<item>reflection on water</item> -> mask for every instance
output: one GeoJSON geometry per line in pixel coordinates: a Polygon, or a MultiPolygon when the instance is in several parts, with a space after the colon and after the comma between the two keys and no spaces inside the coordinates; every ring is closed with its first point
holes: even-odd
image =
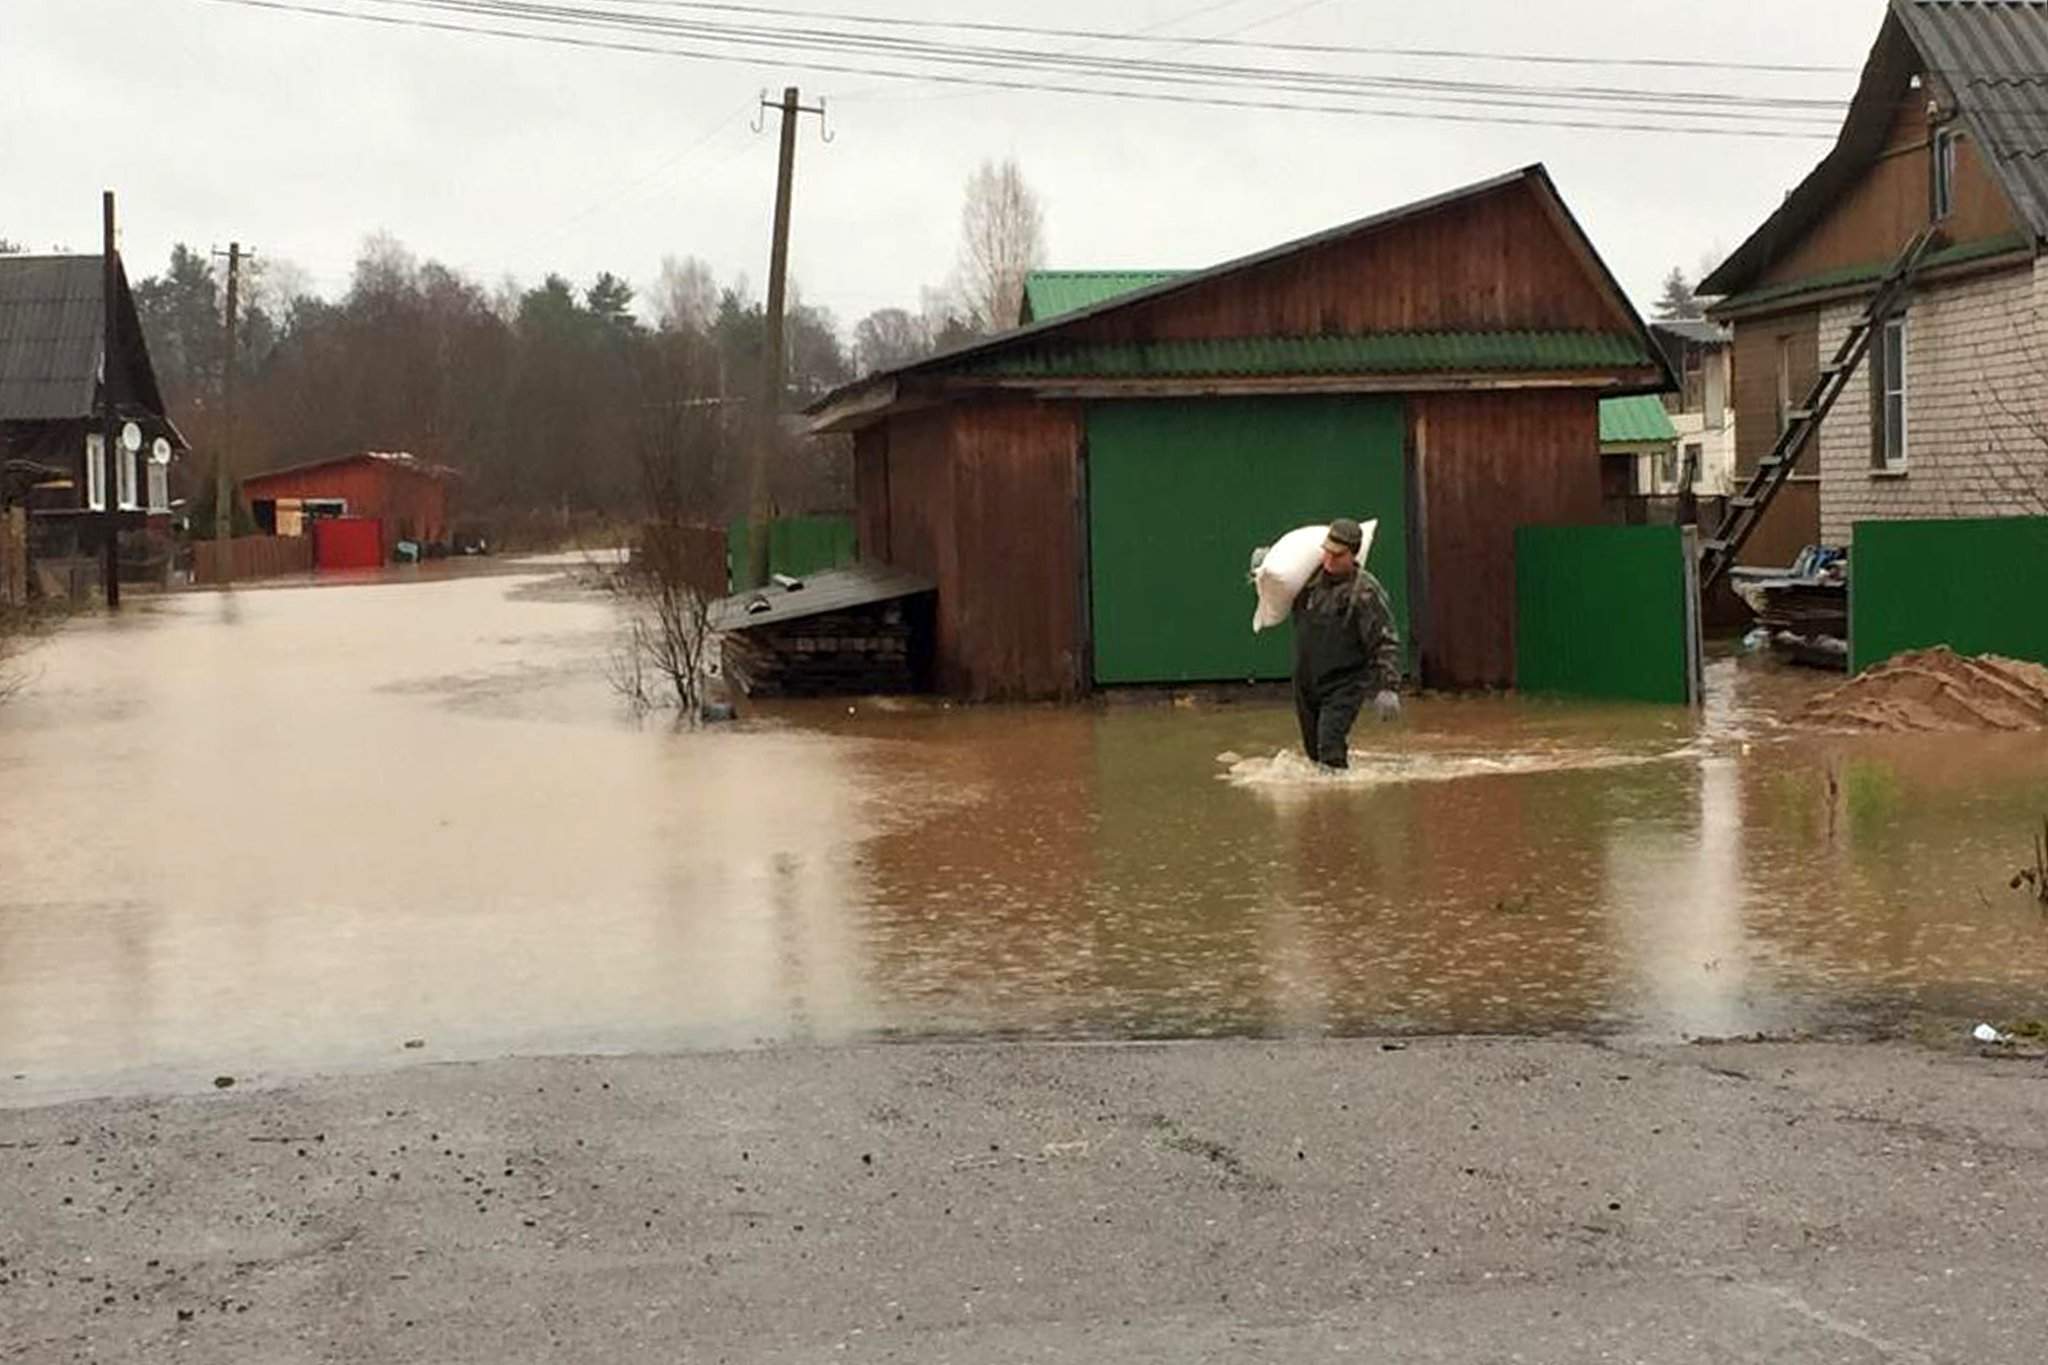
{"type": "Polygon", "coordinates": [[[1294,719],[1284,704],[955,709],[920,703],[790,704],[744,726],[684,735],[629,721],[603,676],[616,627],[606,604],[533,573],[174,597],[71,627],[37,654],[35,688],[0,713],[0,1102],[118,1086],[525,1051],[713,1046],[885,1036],[1099,1037],[1587,1029],[1673,1036],[1849,1026],[1910,1008],[2031,1011],[2048,977],[2048,928],[2005,884],[2048,804],[2048,739],[1840,739],[1778,727],[1811,682],[1719,664],[1706,713],[1430,698],[1400,726],[1360,725],[1351,775],[1320,775],[1289,751],[1294,719]]]}

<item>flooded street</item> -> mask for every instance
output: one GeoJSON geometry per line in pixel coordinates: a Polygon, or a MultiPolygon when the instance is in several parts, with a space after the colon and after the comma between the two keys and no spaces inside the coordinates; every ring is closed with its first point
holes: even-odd
{"type": "Polygon", "coordinates": [[[1653,1038],[1866,1029],[1916,1011],[1985,1017],[2038,1012],[2048,991],[2048,924],[2008,883],[2048,808],[2048,738],[1850,738],[1786,731],[1775,718],[1822,681],[1717,663],[1706,714],[1479,699],[1420,699],[1402,727],[1359,726],[1354,776],[1333,782],[1275,755],[1292,741],[1293,712],[1282,703],[954,709],[926,702],[775,705],[743,725],[685,734],[630,717],[606,680],[615,609],[537,566],[520,573],[141,599],[117,618],[76,621],[31,656],[32,687],[0,711],[0,1103],[457,1058],[937,1036],[1066,1038],[1584,1030],[1653,1038]]]}

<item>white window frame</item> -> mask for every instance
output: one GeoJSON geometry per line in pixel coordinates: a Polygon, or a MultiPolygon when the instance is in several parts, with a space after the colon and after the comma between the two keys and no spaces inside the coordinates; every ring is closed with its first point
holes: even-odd
{"type": "Polygon", "coordinates": [[[135,453],[117,445],[117,474],[119,503],[121,510],[140,510],[140,494],[137,463],[139,456],[135,453]]]}
{"type": "Polygon", "coordinates": [[[87,434],[85,445],[85,473],[86,505],[89,510],[104,511],[106,506],[104,436],[98,433],[87,434]]]}
{"type": "Polygon", "coordinates": [[[1932,219],[1937,222],[1948,218],[1953,213],[1956,164],[1957,133],[1953,127],[1941,127],[1934,132],[1931,144],[1932,176],[1932,219]]]}
{"type": "Polygon", "coordinates": [[[1907,315],[1900,313],[1883,321],[1880,343],[1883,347],[1882,391],[1875,396],[1881,407],[1879,423],[1880,443],[1876,468],[1880,473],[1903,473],[1908,467],[1910,423],[1907,392],[1909,331],[1907,315]],[[1892,400],[1897,397],[1896,455],[1894,455],[1892,400]],[[1896,358],[1891,346],[1894,335],[1897,339],[1896,358]]]}

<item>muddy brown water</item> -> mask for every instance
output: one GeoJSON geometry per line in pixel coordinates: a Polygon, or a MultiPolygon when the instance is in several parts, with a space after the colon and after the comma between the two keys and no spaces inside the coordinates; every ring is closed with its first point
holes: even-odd
{"type": "Polygon", "coordinates": [[[923,702],[780,704],[737,726],[684,734],[627,715],[605,678],[615,610],[536,564],[511,572],[162,597],[72,624],[33,653],[29,691],[0,710],[0,1102],[517,1053],[690,1048],[928,1036],[1085,1039],[1438,1031],[1583,1031],[1664,1037],[1869,1028],[1918,1010],[1964,1017],[2048,1013],[2048,925],[2008,883],[2048,807],[2048,736],[1893,738],[1814,735],[1779,723],[1827,680],[1717,662],[1705,712],[1482,699],[1422,699],[1396,727],[1360,724],[1353,777],[1323,780],[1285,756],[1293,717],[1273,701],[956,709],[923,702]]]}

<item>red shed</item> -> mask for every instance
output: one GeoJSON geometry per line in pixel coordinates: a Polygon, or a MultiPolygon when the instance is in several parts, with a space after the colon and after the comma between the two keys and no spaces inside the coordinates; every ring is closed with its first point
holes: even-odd
{"type": "Polygon", "coordinates": [[[303,534],[305,519],[327,516],[369,519],[380,523],[379,558],[388,558],[399,541],[412,541],[424,546],[446,543],[449,535],[449,486],[456,474],[446,467],[427,464],[406,453],[360,452],[255,475],[242,481],[242,492],[260,526],[275,534],[303,534]]]}

